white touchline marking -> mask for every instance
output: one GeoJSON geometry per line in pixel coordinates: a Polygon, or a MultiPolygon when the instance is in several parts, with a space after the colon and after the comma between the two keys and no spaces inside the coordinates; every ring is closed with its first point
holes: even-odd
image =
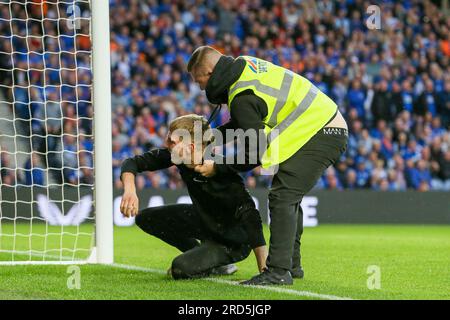
{"type": "MultiPolygon", "coordinates": [[[[196,280],[209,281],[224,284],[239,286],[242,288],[251,288],[269,291],[280,293],[296,295],[298,296],[316,298],[328,300],[353,300],[352,298],[346,297],[342,297],[333,295],[321,294],[307,291],[303,291],[291,289],[277,287],[267,286],[248,286],[240,285],[239,282],[215,278],[201,278],[196,280]]],[[[131,265],[121,264],[113,264],[104,266],[108,266],[130,270],[133,270],[151,273],[166,274],[166,272],[162,270],[158,269],[154,269],[131,265]]]]}
{"type": "MultiPolygon", "coordinates": [[[[321,294],[307,291],[303,291],[291,289],[277,287],[267,286],[260,286],[240,285],[238,281],[233,281],[215,278],[200,278],[199,280],[231,285],[235,286],[239,286],[242,288],[252,288],[262,290],[270,291],[279,293],[290,294],[298,296],[315,298],[327,300],[353,300],[352,298],[346,297],[342,297],[333,295],[321,294]]],[[[99,264],[100,266],[104,266],[123,269],[132,270],[150,273],[161,274],[166,274],[166,271],[159,269],[148,268],[134,265],[120,264],[115,263],[113,264],[99,264]]],[[[46,257],[52,258],[61,258],[60,256],[52,255],[46,255],[46,257]]],[[[39,254],[31,253],[32,256],[39,256],[39,254]]],[[[63,260],[67,257],[62,256],[63,260]]],[[[94,266],[97,264],[91,264],[94,266]]]]}
{"type": "Polygon", "coordinates": [[[114,264],[103,265],[106,266],[118,268],[130,270],[140,271],[150,273],[166,274],[166,272],[160,269],[155,269],[142,267],[133,265],[119,264],[114,263],[114,264]]]}

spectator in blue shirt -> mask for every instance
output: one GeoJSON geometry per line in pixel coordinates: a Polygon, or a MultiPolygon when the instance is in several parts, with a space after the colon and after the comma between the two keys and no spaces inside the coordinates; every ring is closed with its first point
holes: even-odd
{"type": "Polygon", "coordinates": [[[356,184],[358,188],[364,188],[368,187],[370,180],[370,172],[366,167],[365,161],[361,159],[357,164],[356,175],[356,184]]]}
{"type": "Polygon", "coordinates": [[[418,189],[421,184],[425,183],[429,186],[431,186],[431,174],[427,164],[424,160],[420,159],[422,160],[417,161],[417,163],[414,167],[410,168],[409,169],[409,181],[411,185],[412,188],[417,189],[418,189]]]}
{"type": "Polygon", "coordinates": [[[355,170],[351,169],[350,168],[347,172],[346,177],[344,184],[344,187],[349,190],[353,190],[357,188],[358,188],[357,181],[357,174],[355,170]]]}
{"type": "Polygon", "coordinates": [[[361,86],[361,84],[359,80],[354,80],[352,83],[351,88],[348,92],[348,103],[350,108],[354,108],[357,110],[358,116],[361,119],[365,119],[365,113],[364,104],[366,96],[365,92],[361,86]]]}
{"type": "Polygon", "coordinates": [[[433,117],[436,116],[438,99],[436,94],[434,90],[434,85],[432,81],[430,80],[426,80],[425,83],[425,89],[423,93],[418,97],[416,104],[415,112],[416,114],[424,116],[427,112],[431,113],[433,117]]]}
{"type": "Polygon", "coordinates": [[[411,84],[408,80],[404,80],[402,86],[402,91],[401,93],[402,97],[402,101],[404,110],[406,110],[411,113],[413,112],[414,100],[414,96],[411,84]]]}
{"type": "Polygon", "coordinates": [[[42,165],[38,154],[33,152],[28,160],[25,165],[25,184],[29,186],[33,185],[44,186],[45,184],[45,170],[42,165]]]}

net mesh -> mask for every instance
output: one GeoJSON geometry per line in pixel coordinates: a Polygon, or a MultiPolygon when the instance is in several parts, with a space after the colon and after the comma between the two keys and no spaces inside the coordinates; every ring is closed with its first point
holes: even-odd
{"type": "Polygon", "coordinates": [[[92,116],[91,29],[90,4],[88,0],[66,1],[47,0],[21,1],[0,0],[0,84],[0,187],[0,261],[77,260],[86,259],[92,249],[94,239],[93,194],[94,182],[92,116]]]}

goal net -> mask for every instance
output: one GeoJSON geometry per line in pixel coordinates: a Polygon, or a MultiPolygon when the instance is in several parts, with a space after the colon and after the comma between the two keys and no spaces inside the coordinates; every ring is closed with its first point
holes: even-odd
{"type": "Polygon", "coordinates": [[[0,0],[0,103],[0,264],[112,262],[112,200],[110,158],[110,126],[109,81],[105,81],[109,75],[109,32],[108,1],[70,0],[0,0]],[[96,169],[99,162],[103,164],[101,170],[96,169]],[[97,121],[95,117],[101,117],[102,122],[97,121]],[[103,78],[101,83],[97,78],[103,78]]]}

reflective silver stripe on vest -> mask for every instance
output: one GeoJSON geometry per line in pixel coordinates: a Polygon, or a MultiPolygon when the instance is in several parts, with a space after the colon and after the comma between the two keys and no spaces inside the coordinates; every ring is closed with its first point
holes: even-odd
{"type": "Polygon", "coordinates": [[[289,93],[292,82],[294,77],[292,72],[290,70],[286,70],[283,79],[278,95],[278,98],[273,111],[269,120],[267,124],[271,128],[275,126],[277,122],[277,118],[278,114],[282,108],[286,103],[289,93]]]}
{"type": "Polygon", "coordinates": [[[285,104],[286,103],[294,76],[293,72],[289,70],[286,70],[282,81],[280,89],[277,89],[263,84],[257,79],[245,81],[241,81],[237,82],[233,89],[229,93],[230,97],[236,90],[250,86],[254,86],[257,90],[265,94],[277,99],[275,106],[267,125],[271,127],[275,127],[277,120],[277,116],[280,111],[285,104]]]}
{"type": "Polygon", "coordinates": [[[240,81],[236,83],[236,84],[232,90],[230,90],[229,94],[230,96],[238,89],[250,86],[254,86],[257,90],[263,93],[273,97],[277,97],[279,92],[279,90],[275,88],[262,84],[259,80],[255,79],[255,80],[244,81],[240,81]]]}
{"type": "Polygon", "coordinates": [[[268,145],[277,137],[291,125],[297,118],[301,116],[312,103],[316,97],[319,91],[317,87],[311,84],[311,87],[303,99],[295,109],[282,121],[275,127],[273,129],[268,135],[267,140],[268,145]]]}

